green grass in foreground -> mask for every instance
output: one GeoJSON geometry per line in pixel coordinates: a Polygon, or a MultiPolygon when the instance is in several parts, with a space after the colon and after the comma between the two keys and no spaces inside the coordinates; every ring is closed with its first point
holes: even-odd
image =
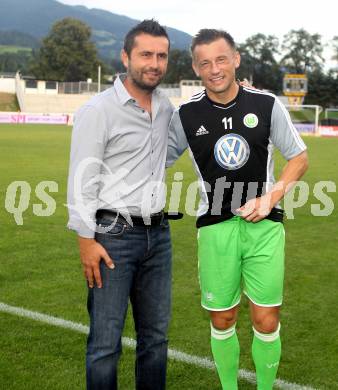
{"type": "MultiPolygon", "coordinates": [[[[86,301],[86,289],[78,256],[75,234],[66,230],[67,212],[65,207],[70,135],[70,128],[58,126],[0,125],[0,159],[1,173],[0,196],[0,301],[5,303],[87,324],[86,301]],[[23,215],[24,226],[17,226],[10,214],[3,207],[7,186],[15,180],[27,181],[32,189],[29,208],[23,215]],[[32,211],[33,203],[40,203],[34,192],[36,186],[42,179],[58,182],[58,192],[50,194],[56,201],[56,213],[50,217],[36,217],[32,211]]],[[[338,355],[337,325],[338,321],[337,304],[338,252],[337,193],[328,194],[337,206],[329,217],[313,217],[310,212],[310,204],[319,203],[313,196],[314,183],[321,180],[330,180],[338,184],[338,139],[305,138],[309,151],[311,168],[304,178],[309,185],[311,197],[308,203],[295,211],[295,220],[286,221],[287,238],[285,296],[282,318],[283,355],[278,377],[287,381],[324,389],[337,389],[338,377],[337,367],[338,355]]],[[[85,335],[0,312],[0,388],[17,390],[34,389],[84,389],[84,367],[85,335]]],[[[193,217],[185,216],[183,220],[171,223],[174,250],[173,309],[169,338],[171,347],[194,355],[211,357],[209,345],[209,318],[200,307],[196,255],[196,231],[193,217]]],[[[170,361],[168,371],[168,390],[191,389],[215,390],[220,388],[215,372],[190,365],[170,361]]],[[[238,327],[241,349],[241,368],[253,370],[250,351],[252,334],[247,312],[248,302],[243,298],[238,327]]],[[[125,349],[120,366],[120,389],[125,390],[133,389],[134,356],[131,350],[125,349]]],[[[185,155],[168,173],[168,184],[176,171],[184,171],[183,200],[187,185],[195,180],[189,157],[185,155]]],[[[128,315],[125,336],[134,337],[132,319],[128,315]]],[[[241,380],[239,389],[254,389],[253,385],[241,380]]],[[[281,158],[277,156],[276,173],[281,171],[281,158]]]]}

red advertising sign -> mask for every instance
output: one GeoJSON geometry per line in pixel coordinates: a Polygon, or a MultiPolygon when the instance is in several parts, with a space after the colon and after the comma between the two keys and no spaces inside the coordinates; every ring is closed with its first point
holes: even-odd
{"type": "Polygon", "coordinates": [[[336,137],[338,137],[338,126],[319,126],[319,132],[321,136],[336,137]]]}

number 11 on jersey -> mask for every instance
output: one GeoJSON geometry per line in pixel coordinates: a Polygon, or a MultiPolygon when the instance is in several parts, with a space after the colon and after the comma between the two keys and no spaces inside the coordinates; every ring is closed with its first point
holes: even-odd
{"type": "Polygon", "coordinates": [[[228,117],[224,117],[222,121],[224,125],[226,131],[227,130],[231,130],[232,128],[232,117],[226,118],[228,117]]]}

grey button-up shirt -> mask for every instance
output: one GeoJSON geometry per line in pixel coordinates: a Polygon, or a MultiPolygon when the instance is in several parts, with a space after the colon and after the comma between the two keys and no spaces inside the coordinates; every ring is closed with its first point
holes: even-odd
{"type": "Polygon", "coordinates": [[[95,234],[95,214],[98,209],[105,209],[114,210],[129,215],[143,216],[146,221],[149,216],[162,210],[165,204],[165,166],[168,138],[168,125],[173,111],[173,107],[168,98],[158,89],[154,90],[152,96],[152,115],[141,108],[135,100],[129,94],[123,84],[124,76],[119,76],[115,81],[113,87],[95,96],[79,109],[75,115],[74,126],[72,136],[68,185],[68,200],[69,218],[68,227],[83,237],[93,238],[95,234]]]}

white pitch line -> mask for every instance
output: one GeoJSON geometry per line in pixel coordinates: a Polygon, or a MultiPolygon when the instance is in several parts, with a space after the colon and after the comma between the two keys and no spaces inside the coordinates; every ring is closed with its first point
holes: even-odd
{"type": "MultiPolygon", "coordinates": [[[[7,313],[35,320],[43,323],[79,332],[79,333],[88,334],[89,330],[88,326],[41,313],[32,311],[19,307],[11,306],[4,303],[0,302],[0,312],[7,313]]],[[[173,349],[168,349],[168,357],[173,360],[190,364],[204,368],[215,370],[214,362],[209,359],[192,355],[173,349]]],[[[307,386],[299,385],[294,383],[290,383],[280,379],[275,380],[275,387],[284,390],[315,390],[314,388],[307,386]]],[[[239,378],[243,379],[253,384],[256,384],[256,374],[250,371],[241,369],[239,371],[239,378]]],[[[130,348],[135,349],[136,345],[136,341],[134,339],[123,337],[122,340],[123,345],[130,348]]]]}

